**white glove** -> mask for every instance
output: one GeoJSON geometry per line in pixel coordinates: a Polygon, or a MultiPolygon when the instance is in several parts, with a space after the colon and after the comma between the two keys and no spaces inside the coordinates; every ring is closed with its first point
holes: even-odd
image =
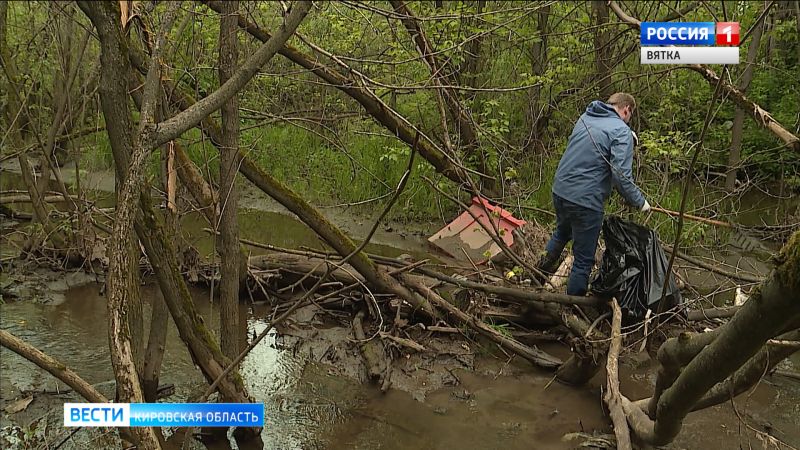
{"type": "Polygon", "coordinates": [[[651,210],[651,206],[647,200],[646,199],[642,207],[641,208],[641,212],[643,212],[645,213],[651,210]]]}

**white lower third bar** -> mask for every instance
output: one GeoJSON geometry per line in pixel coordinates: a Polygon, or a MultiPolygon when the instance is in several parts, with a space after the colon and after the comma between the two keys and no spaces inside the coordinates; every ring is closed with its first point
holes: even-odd
{"type": "Polygon", "coordinates": [[[641,47],[641,64],[739,64],[739,47],[641,47]]]}

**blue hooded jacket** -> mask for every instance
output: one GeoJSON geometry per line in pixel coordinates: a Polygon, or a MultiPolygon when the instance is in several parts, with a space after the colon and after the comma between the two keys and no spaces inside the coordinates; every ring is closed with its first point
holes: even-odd
{"type": "Polygon", "coordinates": [[[628,126],[620,117],[612,106],[600,101],[593,101],[576,123],[555,175],[552,192],[566,200],[596,211],[603,211],[605,203],[611,191],[612,183],[628,204],[640,209],[644,205],[645,199],[643,194],[633,181],[632,167],[633,153],[633,139],[632,132],[628,126]]]}

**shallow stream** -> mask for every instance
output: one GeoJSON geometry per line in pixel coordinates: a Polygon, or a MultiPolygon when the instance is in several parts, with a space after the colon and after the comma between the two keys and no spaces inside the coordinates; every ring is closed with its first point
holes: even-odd
{"type": "MultiPolygon", "coordinates": [[[[475,357],[475,370],[453,370],[454,383],[429,393],[423,402],[406,392],[393,389],[386,394],[347,375],[346,367],[317,363],[284,342],[275,331],[246,357],[241,371],[252,395],[266,405],[267,422],[261,437],[266,449],[393,449],[420,448],[507,449],[574,449],[593,434],[612,431],[602,409],[602,373],[587,386],[575,389],[552,382],[551,375],[473,342],[467,348],[475,357]]],[[[46,289],[32,297],[0,305],[0,326],[73,368],[88,382],[99,384],[106,396],[113,396],[112,374],[107,341],[106,298],[101,295],[101,285],[88,276],[41,274],[46,289]]],[[[766,377],[755,391],[737,398],[735,410],[730,403],[688,415],[679,438],[668,448],[691,449],[773,448],[761,432],[768,432],[792,446],[800,448],[800,381],[778,376],[766,377]]],[[[54,429],[59,429],[62,402],[78,397],[51,393],[65,389],[48,374],[6,349],[0,349],[0,408],[32,392],[35,398],[23,411],[14,414],[0,413],[0,425],[25,424],[44,416],[54,429]]],[[[284,247],[322,247],[313,233],[301,223],[277,210],[268,211],[253,209],[240,212],[242,237],[284,247]]],[[[160,382],[175,384],[176,391],[169,401],[183,401],[204,383],[171,322],[160,382]]],[[[403,235],[382,229],[369,250],[389,256],[409,253],[418,257],[427,256],[424,233],[403,235]]],[[[633,399],[649,395],[654,371],[649,360],[624,360],[621,369],[622,391],[633,399]]],[[[265,328],[268,311],[261,306],[243,305],[242,339],[249,339],[265,328]]],[[[211,329],[216,329],[217,314],[206,290],[191,288],[196,304],[211,329]]],[[[196,238],[202,253],[212,251],[201,222],[190,215],[184,219],[184,229],[196,238]]],[[[78,432],[62,448],[102,448],[96,435],[78,432]]],[[[361,236],[369,225],[341,214],[333,219],[347,225],[352,234],[361,236]]],[[[152,281],[142,286],[142,297],[146,303],[145,317],[149,317],[149,301],[161,295],[156,285],[152,281]]],[[[243,200],[244,206],[258,206],[260,199],[243,200]]],[[[565,348],[545,348],[564,356],[565,348]]]]}

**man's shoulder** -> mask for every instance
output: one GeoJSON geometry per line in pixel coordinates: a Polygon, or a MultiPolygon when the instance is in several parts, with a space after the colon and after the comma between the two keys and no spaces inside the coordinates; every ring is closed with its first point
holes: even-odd
{"type": "Polygon", "coordinates": [[[619,139],[626,139],[632,138],[632,130],[625,122],[620,119],[616,119],[614,122],[610,123],[607,129],[607,131],[611,137],[619,139]]]}
{"type": "Polygon", "coordinates": [[[630,133],[630,127],[619,117],[602,117],[592,116],[584,112],[581,116],[578,122],[582,120],[588,123],[601,128],[610,134],[620,134],[624,132],[630,133]]]}

